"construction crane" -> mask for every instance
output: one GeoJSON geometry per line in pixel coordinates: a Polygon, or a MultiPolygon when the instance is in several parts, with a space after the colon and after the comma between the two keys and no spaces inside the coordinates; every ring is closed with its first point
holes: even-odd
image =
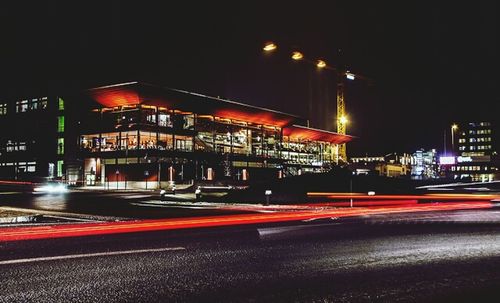
{"type": "MultiPolygon", "coordinates": [[[[308,59],[304,57],[303,53],[297,51],[293,51],[291,57],[292,59],[297,61],[299,60],[314,64],[318,69],[326,69],[334,71],[337,77],[337,94],[336,98],[337,106],[337,119],[336,117],[337,134],[346,135],[346,130],[348,122],[349,122],[346,113],[344,93],[345,89],[345,79],[352,80],[358,78],[366,80],[370,80],[370,79],[361,75],[352,73],[348,70],[341,69],[327,64],[324,60],[319,59],[314,61],[308,59]]],[[[347,162],[346,145],[345,143],[338,145],[338,149],[336,162],[347,162]]],[[[273,52],[278,48],[277,44],[271,42],[267,42],[262,49],[266,52],[273,52]]],[[[339,48],[339,54],[341,51],[339,48]]]]}
{"type": "MultiPolygon", "coordinates": [[[[343,135],[347,135],[346,126],[347,128],[348,119],[346,114],[344,94],[345,86],[344,79],[353,80],[355,79],[357,75],[356,75],[348,71],[341,71],[334,68],[330,68],[337,71],[337,95],[336,99],[337,103],[337,133],[343,135]]],[[[347,163],[346,144],[339,144],[338,153],[338,158],[347,163]]]]}
{"type": "MultiPolygon", "coordinates": [[[[346,130],[347,118],[345,114],[344,86],[343,76],[338,75],[337,86],[337,99],[336,97],[337,103],[337,133],[342,135],[346,135],[346,130]]],[[[339,159],[337,161],[341,159],[347,163],[346,145],[345,143],[338,145],[338,152],[337,154],[339,159]]]]}

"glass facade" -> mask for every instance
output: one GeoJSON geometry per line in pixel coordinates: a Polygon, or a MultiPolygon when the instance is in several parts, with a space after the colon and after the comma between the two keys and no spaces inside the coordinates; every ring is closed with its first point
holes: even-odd
{"type": "Polygon", "coordinates": [[[94,152],[98,151],[102,152],[122,150],[160,150],[190,152],[195,151],[219,154],[230,154],[252,156],[259,158],[283,159],[290,163],[305,164],[311,165],[326,161],[334,161],[333,153],[335,152],[334,145],[326,142],[299,140],[295,138],[283,137],[280,128],[208,115],[199,115],[191,113],[148,106],[129,106],[118,109],[102,109],[101,114],[94,117],[98,120],[88,123],[100,126],[111,131],[105,131],[80,135],[80,145],[82,150],[94,152]]]}

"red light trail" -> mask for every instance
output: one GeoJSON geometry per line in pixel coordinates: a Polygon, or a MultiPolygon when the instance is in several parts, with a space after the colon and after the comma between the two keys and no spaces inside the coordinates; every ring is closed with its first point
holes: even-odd
{"type": "Polygon", "coordinates": [[[317,192],[309,192],[306,194],[310,197],[321,197],[331,199],[362,199],[375,200],[379,199],[398,200],[404,199],[413,200],[473,200],[477,201],[481,200],[485,201],[489,201],[500,198],[500,195],[484,194],[438,194],[416,195],[369,195],[358,193],[339,193],[317,192]]]}
{"type": "Polygon", "coordinates": [[[481,201],[469,201],[465,203],[456,202],[454,203],[432,204],[398,205],[364,208],[360,207],[352,208],[342,208],[300,211],[290,212],[292,211],[260,214],[246,214],[222,216],[170,219],[151,220],[120,222],[93,223],[13,228],[7,228],[1,229],[0,242],[26,240],[56,238],[85,236],[126,233],[167,230],[195,228],[252,224],[294,221],[339,217],[349,217],[369,215],[397,213],[476,209],[492,208],[492,203],[481,201]]]}

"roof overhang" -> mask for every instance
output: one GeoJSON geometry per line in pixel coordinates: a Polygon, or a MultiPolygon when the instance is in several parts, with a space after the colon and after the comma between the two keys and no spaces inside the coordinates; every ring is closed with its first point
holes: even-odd
{"type": "Polygon", "coordinates": [[[287,126],[283,129],[283,134],[291,138],[303,140],[319,141],[328,142],[336,144],[342,144],[350,141],[355,138],[352,136],[339,134],[334,132],[327,131],[308,127],[299,125],[293,125],[287,126]]]}
{"type": "Polygon", "coordinates": [[[95,88],[87,90],[90,97],[104,107],[112,107],[142,104],[163,107],[170,109],[175,109],[202,114],[206,114],[224,118],[237,120],[259,124],[281,127],[296,123],[303,123],[305,120],[297,116],[281,112],[249,105],[232,101],[170,88],[165,88],[137,82],[126,83],[95,88]]]}

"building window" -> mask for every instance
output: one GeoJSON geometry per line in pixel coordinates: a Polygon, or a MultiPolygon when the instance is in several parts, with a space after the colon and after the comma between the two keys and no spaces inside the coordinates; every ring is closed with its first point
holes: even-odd
{"type": "Polygon", "coordinates": [[[41,108],[42,109],[46,109],[47,107],[48,98],[46,97],[42,97],[40,101],[39,101],[41,105],[40,109],[41,108]]]}
{"type": "Polygon", "coordinates": [[[139,148],[142,149],[156,149],[157,147],[157,142],[156,133],[152,132],[139,131],[141,132],[139,133],[140,141],[139,148]]]}
{"type": "Polygon", "coordinates": [[[57,163],[57,177],[62,177],[63,175],[63,169],[64,161],[62,160],[58,160],[57,163]]]}
{"type": "Polygon", "coordinates": [[[146,118],[147,122],[148,122],[152,124],[156,124],[156,113],[150,113],[152,114],[148,114],[146,118]]]}
{"type": "Polygon", "coordinates": [[[27,172],[36,172],[36,162],[28,162],[27,165],[27,172]]]}
{"type": "Polygon", "coordinates": [[[64,132],[65,126],[65,120],[64,116],[59,116],[58,119],[58,131],[59,133],[64,132]]]}
{"type": "Polygon", "coordinates": [[[0,115],[6,115],[7,113],[7,104],[3,103],[0,103],[0,115]]]}
{"type": "Polygon", "coordinates": [[[6,151],[9,152],[13,152],[15,149],[15,144],[11,141],[9,140],[6,145],[6,151]]]}
{"type": "Polygon", "coordinates": [[[63,155],[64,153],[64,138],[58,138],[58,143],[57,154],[59,155],[63,155]]]}
{"type": "Polygon", "coordinates": [[[6,152],[27,151],[26,150],[26,142],[14,142],[10,140],[8,140],[6,144],[6,152]]]}
{"type": "Polygon", "coordinates": [[[63,99],[59,97],[58,100],[58,108],[60,111],[64,110],[64,101],[63,99]]]}
{"type": "Polygon", "coordinates": [[[38,103],[38,99],[36,98],[32,99],[31,100],[29,108],[31,110],[36,110],[38,109],[40,104],[38,103]]]}
{"type": "Polygon", "coordinates": [[[169,114],[161,113],[158,116],[158,125],[161,127],[172,127],[172,122],[171,117],[169,114]]]}
{"type": "Polygon", "coordinates": [[[30,100],[21,100],[16,102],[16,113],[20,113],[35,110],[43,110],[47,108],[47,97],[43,97],[41,98],[34,98],[30,100]]]}
{"type": "Polygon", "coordinates": [[[26,142],[19,142],[18,145],[18,150],[21,151],[26,151],[26,142]]]}
{"type": "Polygon", "coordinates": [[[16,111],[17,113],[24,112],[28,111],[28,100],[21,100],[16,102],[16,111]]]}

